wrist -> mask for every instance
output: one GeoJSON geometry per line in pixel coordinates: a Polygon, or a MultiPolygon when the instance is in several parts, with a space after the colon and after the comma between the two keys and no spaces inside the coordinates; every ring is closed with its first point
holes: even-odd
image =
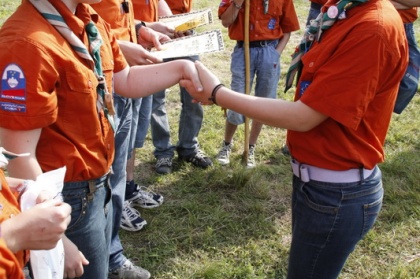
{"type": "Polygon", "coordinates": [[[218,105],[216,99],[216,95],[220,88],[225,86],[223,85],[225,84],[219,83],[221,84],[216,85],[212,91],[211,95],[212,96],[207,99],[212,102],[214,103],[212,104],[218,105]]]}

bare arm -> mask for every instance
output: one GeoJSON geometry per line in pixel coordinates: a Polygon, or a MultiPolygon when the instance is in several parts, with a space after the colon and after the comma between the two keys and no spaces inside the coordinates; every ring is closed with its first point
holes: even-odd
{"type": "Polygon", "coordinates": [[[123,54],[127,61],[130,66],[137,65],[145,65],[162,62],[162,60],[158,58],[153,55],[148,51],[141,46],[141,45],[126,41],[121,41],[119,40],[118,42],[123,54]]]}
{"type": "MultiPolygon", "coordinates": [[[[216,98],[217,104],[225,108],[231,109],[258,121],[271,126],[304,132],[312,129],[327,119],[327,116],[322,114],[299,101],[295,102],[291,102],[277,99],[260,98],[238,93],[222,86],[216,93],[216,98]]],[[[185,87],[196,100],[206,104],[211,104],[210,99],[213,88],[220,83],[219,79],[215,76],[200,62],[196,62],[204,90],[200,92],[195,91],[190,85],[190,81],[182,81],[180,84],[185,87]]]]}
{"type": "Polygon", "coordinates": [[[232,1],[231,5],[227,8],[225,12],[220,16],[221,22],[224,27],[228,27],[235,21],[237,17],[241,6],[243,5],[244,1],[245,0],[234,0],[236,1],[232,1]]]}
{"type": "Polygon", "coordinates": [[[391,2],[395,7],[397,9],[408,9],[414,7],[420,7],[420,0],[392,0],[391,2]]]}
{"type": "Polygon", "coordinates": [[[277,52],[281,55],[289,40],[291,35],[291,33],[284,33],[282,38],[280,39],[276,48],[277,52]]]}
{"type": "Polygon", "coordinates": [[[164,63],[145,66],[139,66],[127,67],[114,75],[115,91],[124,97],[133,98],[145,97],[170,87],[178,83],[182,79],[186,79],[191,81],[195,90],[201,91],[201,84],[194,63],[188,60],[180,59],[181,60],[172,61],[164,63]]]}

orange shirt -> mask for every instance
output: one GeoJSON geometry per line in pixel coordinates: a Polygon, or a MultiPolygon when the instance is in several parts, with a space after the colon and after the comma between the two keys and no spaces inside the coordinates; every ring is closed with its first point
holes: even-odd
{"type": "MultiPolygon", "coordinates": [[[[103,112],[97,110],[97,94],[96,90],[97,80],[87,61],[77,55],[58,31],[48,23],[28,1],[24,0],[20,7],[4,24],[0,32],[0,70],[3,75],[0,91],[0,126],[11,130],[29,130],[43,128],[37,147],[36,156],[44,172],[67,165],[65,181],[79,181],[97,178],[107,173],[112,163],[114,154],[114,138],[113,131],[103,112]],[[8,85],[9,76],[17,73],[19,84],[13,88],[8,85]]],[[[109,26],[95,12],[91,7],[85,4],[78,4],[75,17],[60,0],[49,0],[62,15],[69,26],[87,46],[88,43],[84,28],[85,23],[91,20],[95,22],[102,37],[103,43],[101,50],[102,64],[109,92],[112,92],[112,73],[123,70],[127,65],[115,38],[111,33],[109,26]]]]}
{"type": "Polygon", "coordinates": [[[399,13],[404,23],[412,23],[418,18],[417,7],[414,7],[410,9],[398,10],[397,10],[399,13]]]}
{"type": "Polygon", "coordinates": [[[181,14],[190,12],[192,8],[192,0],[166,0],[166,2],[170,8],[173,14],[181,14]]]}
{"type": "Polygon", "coordinates": [[[91,5],[104,20],[109,23],[111,27],[114,34],[118,40],[127,41],[137,43],[137,37],[135,29],[134,16],[134,9],[131,1],[111,0],[102,0],[101,2],[97,3],[91,5]],[[126,8],[128,12],[124,11],[123,4],[126,8]]]}
{"type": "Polygon", "coordinates": [[[347,11],[347,18],[336,22],[331,28],[323,32],[320,42],[315,44],[302,58],[303,68],[294,100],[300,99],[304,104],[321,113],[328,116],[326,120],[308,132],[288,131],[288,144],[292,156],[300,162],[331,170],[344,170],[363,167],[370,169],[384,160],[383,146],[391,117],[400,81],[405,71],[408,59],[405,32],[398,13],[388,0],[372,0],[347,11]]]}
{"type": "Polygon", "coordinates": [[[134,14],[135,19],[140,20],[147,22],[157,22],[158,20],[158,4],[159,0],[133,0],[134,14]]]}
{"type": "MultiPolygon", "coordinates": [[[[15,254],[10,251],[7,247],[5,241],[0,237],[0,279],[10,279],[8,278],[19,279],[24,278],[23,272],[23,268],[26,261],[25,258],[25,251],[20,251],[15,254]]],[[[5,220],[10,218],[14,215],[16,215],[20,213],[19,205],[16,198],[9,188],[5,178],[3,170],[0,170],[0,181],[1,185],[0,190],[0,224],[5,220]]]]}
{"type": "MultiPolygon", "coordinates": [[[[262,0],[250,0],[250,12],[249,27],[250,25],[249,37],[250,41],[281,39],[284,33],[289,33],[300,29],[298,20],[292,0],[276,1],[269,1],[268,14],[264,14],[262,0]]],[[[229,39],[244,41],[244,25],[245,11],[244,6],[239,11],[237,18],[228,28],[229,39]]],[[[218,10],[219,18],[226,10],[232,4],[232,0],[222,0],[218,10]]]]}

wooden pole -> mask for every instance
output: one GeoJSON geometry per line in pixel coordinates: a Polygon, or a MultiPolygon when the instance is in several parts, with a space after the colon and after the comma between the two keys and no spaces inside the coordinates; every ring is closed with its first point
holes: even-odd
{"type": "MultiPolygon", "coordinates": [[[[250,28],[249,27],[250,5],[250,0],[245,0],[245,9],[244,32],[244,43],[245,67],[245,94],[250,95],[250,63],[249,40],[249,32],[250,28]]],[[[247,164],[249,148],[249,118],[245,117],[244,129],[245,133],[244,138],[244,150],[242,160],[245,165],[247,164]]]]}

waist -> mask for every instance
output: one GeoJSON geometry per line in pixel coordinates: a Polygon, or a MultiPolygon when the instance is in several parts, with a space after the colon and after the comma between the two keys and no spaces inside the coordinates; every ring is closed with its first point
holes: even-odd
{"type": "MultiPolygon", "coordinates": [[[[262,40],[258,41],[255,41],[249,42],[249,47],[251,48],[266,47],[270,44],[278,41],[276,40],[262,40]]],[[[239,41],[238,39],[237,44],[239,48],[242,48],[244,45],[244,41],[239,41]]]]}
{"type": "Polygon", "coordinates": [[[291,162],[292,168],[294,175],[300,178],[304,182],[308,182],[311,180],[330,183],[351,183],[358,182],[362,181],[370,176],[376,168],[370,169],[372,170],[362,168],[358,169],[352,169],[341,171],[330,170],[317,167],[305,164],[299,162],[292,158],[291,162]]]}
{"type": "Polygon", "coordinates": [[[64,187],[66,190],[73,189],[79,189],[84,188],[88,189],[90,193],[95,193],[96,189],[100,188],[104,186],[108,186],[109,182],[110,172],[98,178],[94,179],[81,181],[67,182],[64,183],[64,187]]]}

